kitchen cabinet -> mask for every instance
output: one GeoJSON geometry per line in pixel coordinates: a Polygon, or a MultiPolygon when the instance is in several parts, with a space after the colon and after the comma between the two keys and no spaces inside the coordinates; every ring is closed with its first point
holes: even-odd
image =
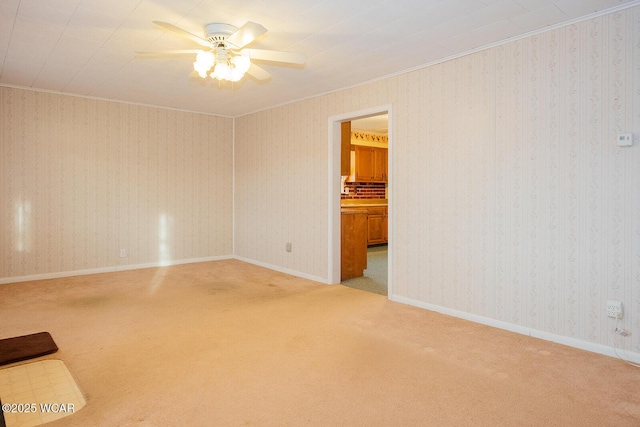
{"type": "Polygon", "coordinates": [[[387,164],[387,159],[388,149],[384,148],[364,146],[355,146],[355,182],[386,182],[388,178],[387,173],[388,169],[387,164]]]}
{"type": "Polygon", "coordinates": [[[388,179],[387,174],[388,169],[387,165],[388,149],[384,148],[376,148],[374,147],[372,151],[373,155],[373,176],[372,181],[378,181],[387,182],[388,179]]]}
{"type": "Polygon", "coordinates": [[[358,210],[367,214],[366,221],[366,238],[367,246],[378,244],[383,244],[388,242],[388,208],[385,206],[363,206],[361,207],[350,207],[349,210],[358,210]]]}
{"type": "Polygon", "coordinates": [[[387,207],[370,207],[368,210],[367,227],[368,225],[367,242],[368,245],[387,243],[387,207]]]}
{"type": "Polygon", "coordinates": [[[367,211],[362,209],[341,209],[341,280],[344,280],[356,277],[361,277],[367,266],[367,211]]]}
{"type": "Polygon", "coordinates": [[[346,176],[350,175],[350,162],[351,140],[351,121],[341,123],[341,175],[346,176]]]}

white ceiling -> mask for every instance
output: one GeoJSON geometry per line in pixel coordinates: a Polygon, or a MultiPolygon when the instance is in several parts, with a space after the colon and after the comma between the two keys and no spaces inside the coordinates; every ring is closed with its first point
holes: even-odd
{"type": "Polygon", "coordinates": [[[167,107],[234,117],[292,101],[336,90],[431,63],[497,42],[612,8],[640,4],[636,0],[242,0],[0,0],[0,84],[167,107]],[[155,58],[136,57],[135,50],[199,48],[195,44],[153,24],[153,20],[169,22],[201,36],[205,23],[223,22],[239,26],[250,20],[264,25],[269,31],[249,47],[302,52],[308,57],[305,66],[277,66],[272,63],[258,63],[274,76],[266,82],[259,82],[248,76],[238,83],[203,80],[192,72],[193,57],[155,58]]]}
{"type": "Polygon", "coordinates": [[[354,132],[364,132],[380,134],[388,134],[388,114],[381,114],[373,116],[357,119],[351,121],[351,130],[354,132]]]}

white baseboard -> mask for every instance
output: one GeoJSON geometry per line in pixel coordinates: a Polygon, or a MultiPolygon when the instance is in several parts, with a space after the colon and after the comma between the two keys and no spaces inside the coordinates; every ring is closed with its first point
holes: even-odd
{"type": "Polygon", "coordinates": [[[624,358],[624,360],[634,363],[640,363],[640,353],[620,349],[616,349],[613,347],[555,334],[485,317],[424,302],[417,300],[396,295],[393,295],[388,298],[393,301],[417,307],[482,324],[552,342],[616,358],[624,358]]]}
{"type": "Polygon", "coordinates": [[[20,276],[4,278],[0,278],[0,285],[5,284],[30,281],[52,279],[57,278],[104,273],[131,270],[147,268],[193,263],[232,259],[232,255],[226,255],[222,256],[215,256],[189,259],[165,261],[140,264],[124,265],[90,269],[69,271],[49,273],[24,276],[20,276]]]}
{"type": "Polygon", "coordinates": [[[280,272],[302,278],[307,279],[326,284],[328,284],[327,279],[293,270],[262,262],[238,256],[233,256],[233,260],[234,259],[252,264],[272,270],[280,272]]]}
{"type": "Polygon", "coordinates": [[[34,275],[0,278],[0,285],[3,284],[68,277],[104,273],[131,270],[183,264],[213,261],[230,259],[234,259],[267,268],[272,270],[323,283],[327,283],[326,279],[273,265],[242,257],[231,255],[226,255],[222,256],[216,256],[179,260],[164,261],[139,264],[124,265],[90,269],[59,272],[39,274],[34,275]]]}

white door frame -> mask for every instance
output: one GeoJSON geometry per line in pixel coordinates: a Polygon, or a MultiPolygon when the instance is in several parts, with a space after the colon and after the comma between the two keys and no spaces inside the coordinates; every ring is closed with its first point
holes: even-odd
{"type": "Polygon", "coordinates": [[[392,106],[388,104],[380,106],[346,113],[329,117],[328,122],[329,129],[328,148],[328,250],[328,284],[340,284],[341,251],[340,238],[340,176],[341,154],[341,123],[347,121],[388,113],[388,144],[388,242],[388,296],[393,294],[391,281],[393,242],[393,197],[394,193],[392,184],[393,180],[392,161],[393,157],[392,130],[392,106]]]}

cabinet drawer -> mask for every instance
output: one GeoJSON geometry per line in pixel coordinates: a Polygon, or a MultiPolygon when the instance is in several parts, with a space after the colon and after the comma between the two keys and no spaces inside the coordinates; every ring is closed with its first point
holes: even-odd
{"type": "Polygon", "coordinates": [[[385,215],[386,213],[386,207],[369,207],[367,208],[369,216],[374,215],[385,215]]]}

